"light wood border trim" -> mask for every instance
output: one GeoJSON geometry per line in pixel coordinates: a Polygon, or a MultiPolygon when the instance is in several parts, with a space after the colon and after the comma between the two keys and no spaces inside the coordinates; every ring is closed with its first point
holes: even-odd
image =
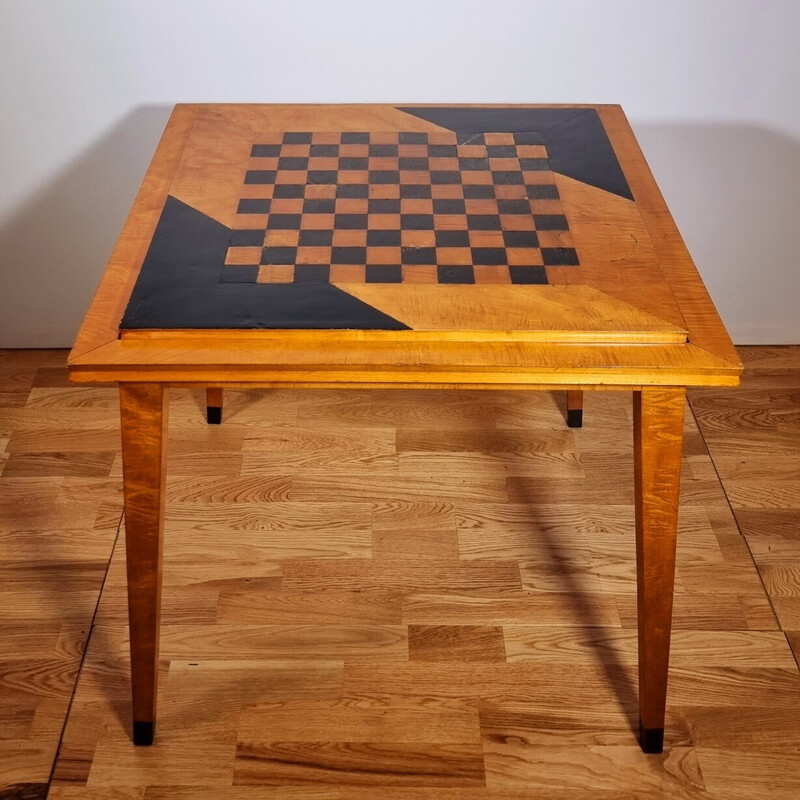
{"type": "Polygon", "coordinates": [[[179,338],[171,341],[126,343],[118,340],[83,356],[72,365],[72,379],[78,382],[111,381],[146,381],[223,383],[227,382],[323,384],[351,382],[358,386],[413,384],[420,387],[432,384],[513,384],[517,386],[547,384],[605,385],[735,385],[738,381],[738,368],[708,352],[690,345],[578,345],[535,343],[461,343],[457,342],[365,343],[362,347],[321,345],[312,340],[290,346],[278,339],[270,343],[221,346],[212,340],[188,345],[179,338]]]}
{"type": "Polygon", "coordinates": [[[704,349],[725,360],[741,372],[742,364],[700,275],[681,236],[624,112],[620,106],[605,106],[598,109],[610,140],[619,157],[620,164],[632,189],[639,210],[660,260],[662,269],[689,329],[689,342],[704,349]]]}
{"type": "Polygon", "coordinates": [[[69,359],[82,355],[117,338],[119,334],[119,325],[136,281],[176,171],[179,165],[197,114],[196,106],[175,105],[123,228],[122,232],[91,303],[89,311],[80,329],[69,359]]]}

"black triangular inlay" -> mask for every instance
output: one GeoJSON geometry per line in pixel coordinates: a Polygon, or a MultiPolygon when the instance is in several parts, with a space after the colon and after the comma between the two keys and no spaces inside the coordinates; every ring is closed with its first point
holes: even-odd
{"type": "Polygon", "coordinates": [[[551,167],[555,171],[630,200],[634,199],[599,115],[594,108],[569,107],[565,108],[398,107],[400,111],[426,120],[446,129],[462,133],[503,132],[537,132],[541,134],[547,149],[551,167]]]}
{"type": "Polygon", "coordinates": [[[199,329],[335,329],[406,330],[408,326],[329,283],[268,284],[221,282],[220,276],[231,234],[230,229],[170,195],[166,202],[121,324],[121,329],[199,329]]]}

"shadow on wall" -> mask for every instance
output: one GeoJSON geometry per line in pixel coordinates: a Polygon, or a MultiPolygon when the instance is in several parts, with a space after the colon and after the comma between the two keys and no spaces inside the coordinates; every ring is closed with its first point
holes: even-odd
{"type": "MultiPolygon", "coordinates": [[[[689,247],[736,343],[800,343],[800,316],[796,311],[800,295],[800,224],[796,221],[800,200],[800,142],[752,125],[635,124],[637,136],[689,247]]],[[[170,107],[148,106],[135,109],[51,183],[45,187],[0,230],[3,290],[0,294],[0,347],[70,347],[101,275],[170,112],[170,107]]]]}
{"type": "Polygon", "coordinates": [[[686,125],[643,123],[634,125],[635,132],[687,245],[736,344],[779,344],[800,343],[800,221],[800,142],[760,127],[741,125],[686,125]]]}
{"type": "Polygon", "coordinates": [[[107,262],[171,111],[169,106],[147,106],[134,109],[118,122],[109,132],[64,169],[50,184],[44,186],[0,228],[0,258],[2,262],[2,290],[0,294],[0,347],[67,347],[71,345],[107,262]]]}

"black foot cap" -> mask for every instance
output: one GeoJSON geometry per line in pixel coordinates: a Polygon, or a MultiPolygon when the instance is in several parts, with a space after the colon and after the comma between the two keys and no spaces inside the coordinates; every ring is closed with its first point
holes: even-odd
{"type": "Polygon", "coordinates": [[[154,738],[154,722],[141,722],[133,721],[133,739],[134,745],[141,746],[148,746],[153,744],[154,738]]]}
{"type": "Polygon", "coordinates": [[[567,411],[567,425],[571,428],[582,428],[583,413],[583,409],[572,409],[567,411]]]}
{"type": "Polygon", "coordinates": [[[642,751],[647,754],[657,754],[662,753],[663,749],[664,732],[664,728],[649,729],[645,729],[640,720],[639,727],[639,740],[642,751]]]}
{"type": "Polygon", "coordinates": [[[207,420],[208,424],[221,424],[222,418],[222,407],[207,406],[207,420]]]}

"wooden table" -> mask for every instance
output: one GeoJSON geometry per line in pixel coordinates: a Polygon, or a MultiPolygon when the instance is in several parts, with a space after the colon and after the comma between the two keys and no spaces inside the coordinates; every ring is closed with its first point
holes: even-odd
{"type": "Polygon", "coordinates": [[[740,363],[619,106],[596,106],[178,105],[174,110],[69,358],[71,378],[79,383],[118,381],[120,390],[135,744],[152,743],[156,712],[168,397],[168,386],[206,386],[209,422],[221,421],[223,387],[567,389],[571,424],[579,424],[583,388],[633,391],[639,636],[640,740],[645,752],[662,751],[671,620],[685,386],[737,384],[740,363]]]}

